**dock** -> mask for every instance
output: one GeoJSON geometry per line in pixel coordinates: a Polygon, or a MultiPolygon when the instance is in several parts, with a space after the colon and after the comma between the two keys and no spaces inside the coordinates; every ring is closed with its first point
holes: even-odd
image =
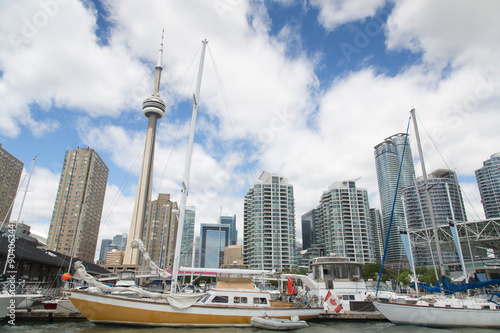
{"type": "Polygon", "coordinates": [[[323,320],[328,320],[343,321],[341,320],[350,321],[388,321],[380,312],[354,312],[346,313],[326,312],[322,312],[316,319],[323,320]]]}
{"type": "Polygon", "coordinates": [[[20,310],[15,311],[16,320],[34,320],[38,321],[45,320],[49,321],[60,320],[66,320],[87,319],[79,312],[57,312],[57,310],[37,309],[29,310],[24,309],[20,310]]]}

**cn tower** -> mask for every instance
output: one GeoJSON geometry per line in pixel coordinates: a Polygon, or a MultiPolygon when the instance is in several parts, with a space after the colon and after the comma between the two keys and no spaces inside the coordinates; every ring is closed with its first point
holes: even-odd
{"type": "Polygon", "coordinates": [[[151,200],[152,186],[152,176],[154,156],[156,128],[157,120],[163,117],[165,113],[166,106],[159,93],[162,67],[161,65],[163,50],[163,34],[159,52],[157,64],[155,67],[155,75],[154,86],[152,95],[143,102],[143,113],[148,119],[148,124],[144,151],[134,207],[123,263],[125,265],[138,265],[139,261],[139,250],[130,246],[133,239],[142,239],[142,233],[144,225],[147,203],[151,200]]]}

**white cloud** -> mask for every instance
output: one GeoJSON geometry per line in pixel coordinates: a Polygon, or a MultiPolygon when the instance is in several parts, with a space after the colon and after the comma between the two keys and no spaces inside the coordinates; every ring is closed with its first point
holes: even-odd
{"type": "Polygon", "coordinates": [[[426,61],[431,62],[436,62],[445,67],[449,63],[456,65],[468,65],[473,64],[483,67],[484,61],[491,62],[498,58],[500,50],[498,46],[500,42],[500,24],[497,13],[500,12],[500,2],[492,0],[478,2],[460,1],[434,1],[430,0],[420,1],[398,0],[394,9],[387,23],[387,45],[389,49],[408,49],[414,52],[422,52],[426,61]]]}
{"type": "Polygon", "coordinates": [[[355,1],[343,0],[311,0],[311,5],[319,8],[320,12],[318,18],[318,20],[325,29],[331,31],[343,24],[355,21],[359,21],[371,16],[375,15],[376,11],[383,7],[386,0],[355,1]]]}

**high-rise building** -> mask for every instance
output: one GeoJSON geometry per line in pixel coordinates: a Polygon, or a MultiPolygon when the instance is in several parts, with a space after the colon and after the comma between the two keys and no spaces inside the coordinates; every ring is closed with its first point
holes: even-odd
{"type": "Polygon", "coordinates": [[[127,233],[123,233],[123,234],[114,235],[112,243],[116,245],[118,250],[123,251],[125,251],[127,240],[127,233]]]}
{"type": "Polygon", "coordinates": [[[492,154],[490,159],[483,162],[483,167],[475,171],[477,181],[480,193],[482,203],[486,219],[495,218],[500,217],[500,153],[497,153],[493,155],[492,154]]]}
{"type": "Polygon", "coordinates": [[[237,238],[236,219],[236,215],[232,216],[221,216],[219,219],[219,223],[223,224],[227,224],[231,226],[230,239],[230,245],[236,245],[237,243],[237,238]]]}
{"type": "Polygon", "coordinates": [[[313,209],[302,215],[301,219],[302,229],[302,246],[303,250],[309,249],[312,245],[316,244],[316,230],[315,219],[316,209],[313,209]]]}
{"type": "Polygon", "coordinates": [[[15,199],[21,176],[23,168],[23,163],[2,148],[2,144],[0,142],[0,225],[4,221],[9,222],[12,211],[13,204],[15,199]]]}
{"type": "Polygon", "coordinates": [[[326,254],[349,258],[352,261],[362,263],[370,263],[375,262],[374,248],[367,189],[356,188],[355,180],[347,180],[340,182],[336,182],[329,187],[323,194],[317,210],[316,218],[317,220],[318,242],[323,245],[326,254]]]}
{"type": "Polygon", "coordinates": [[[196,212],[194,206],[187,206],[185,210],[185,214],[184,221],[182,238],[180,258],[179,262],[180,266],[187,267],[191,267],[193,263],[193,244],[194,240],[195,218],[196,212]]]}
{"type": "Polygon", "coordinates": [[[89,148],[79,148],[75,150],[71,150],[66,152],[60,179],[48,236],[47,245],[48,249],[68,255],[73,255],[84,261],[93,262],[95,253],[103,206],[108,174],[108,168],[96,152],[89,148]]]}
{"type": "MultiPolygon", "coordinates": [[[[447,169],[439,169],[428,175],[427,192],[428,190],[430,195],[436,226],[444,225],[448,225],[450,221],[468,221],[464,207],[460,186],[455,172],[447,169]]],[[[413,184],[403,189],[404,207],[409,230],[428,229],[432,229],[429,206],[426,199],[424,182],[423,177],[419,177],[413,184]]],[[[417,265],[432,265],[431,254],[427,243],[426,246],[413,249],[413,259],[417,265]]],[[[453,260],[459,260],[453,252],[446,253],[443,249],[443,256],[453,260]]]]}
{"type": "Polygon", "coordinates": [[[106,258],[106,253],[110,251],[109,247],[112,243],[112,240],[110,239],[103,239],[101,242],[100,254],[99,255],[99,260],[105,260],[106,258]]]}
{"type": "Polygon", "coordinates": [[[266,270],[275,269],[279,271],[293,268],[295,264],[295,215],[293,185],[289,184],[287,178],[264,171],[259,178],[260,182],[255,184],[248,190],[244,200],[244,223],[243,246],[243,262],[252,269],[262,269],[266,270]]]}
{"type": "Polygon", "coordinates": [[[165,113],[166,106],[159,93],[162,67],[161,65],[163,50],[163,35],[162,41],[155,70],[155,77],[152,95],[143,102],[143,113],[148,119],[148,123],[143,157],[132,217],[123,264],[133,266],[139,264],[139,249],[131,247],[131,242],[135,239],[141,239],[145,241],[142,233],[144,228],[147,206],[151,200],[152,194],[152,178],[155,144],[156,128],[157,120],[162,118],[165,113]]]}
{"type": "Polygon", "coordinates": [[[374,152],[378,184],[381,204],[383,242],[388,241],[390,245],[387,247],[386,262],[391,263],[400,264],[405,255],[404,248],[398,230],[405,228],[405,224],[404,211],[401,196],[401,189],[411,185],[413,183],[414,171],[414,167],[411,150],[407,134],[400,133],[387,138],[381,143],[374,147],[374,152]],[[392,223],[388,240],[386,240],[387,232],[392,218],[392,223]]]}
{"type": "MultiPolygon", "coordinates": [[[[177,228],[177,203],[170,201],[170,194],[159,193],[157,200],[148,202],[143,232],[143,241],[151,260],[161,268],[166,269],[171,269],[173,261],[177,228]]],[[[144,261],[141,256],[138,263],[142,266],[144,261]]]]}
{"type": "Polygon", "coordinates": [[[379,210],[375,208],[370,208],[370,219],[371,223],[372,237],[374,245],[374,253],[376,262],[381,262],[384,250],[384,244],[382,240],[384,238],[382,234],[382,220],[381,215],[379,210]]]}
{"type": "Polygon", "coordinates": [[[218,224],[201,224],[200,231],[201,239],[199,268],[219,268],[224,262],[224,248],[229,245],[230,229],[230,225],[218,224]]]}

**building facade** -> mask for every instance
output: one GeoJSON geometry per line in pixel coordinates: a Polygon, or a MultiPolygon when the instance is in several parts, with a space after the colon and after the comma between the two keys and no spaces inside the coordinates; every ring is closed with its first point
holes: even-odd
{"type": "Polygon", "coordinates": [[[108,175],[108,168],[96,152],[89,148],[79,148],[66,152],[53,211],[47,242],[48,249],[68,255],[72,255],[88,262],[93,262],[95,254],[108,175]]]}
{"type": "Polygon", "coordinates": [[[230,233],[230,225],[220,224],[201,224],[200,231],[201,244],[200,245],[200,257],[199,268],[219,268],[224,262],[224,249],[229,245],[230,233]]]}
{"type": "Polygon", "coordinates": [[[194,206],[187,206],[185,212],[184,224],[183,229],[181,249],[180,259],[179,264],[184,267],[192,267],[193,261],[193,248],[196,211],[194,206]]]}
{"type": "Polygon", "coordinates": [[[376,261],[373,241],[367,190],[357,188],[354,180],[347,180],[349,181],[336,182],[329,187],[323,194],[317,210],[317,220],[318,242],[324,247],[324,251],[327,255],[331,255],[348,258],[352,261],[362,263],[372,263],[376,261]]]}
{"type": "Polygon", "coordinates": [[[279,271],[293,268],[295,264],[295,215],[293,185],[289,184],[287,178],[264,171],[259,178],[260,182],[255,184],[248,190],[244,200],[244,223],[243,246],[243,262],[252,269],[262,269],[266,270],[275,269],[279,271]]]}
{"type": "Polygon", "coordinates": [[[400,133],[387,138],[381,143],[374,147],[374,152],[378,185],[381,204],[383,242],[386,241],[387,233],[391,224],[388,242],[390,246],[387,247],[386,262],[396,264],[401,263],[403,256],[405,256],[404,248],[398,230],[405,228],[405,223],[404,210],[401,195],[401,190],[413,183],[414,171],[414,167],[411,150],[409,142],[409,138],[407,134],[400,133]]]}
{"type": "Polygon", "coordinates": [[[9,222],[12,211],[13,204],[16,196],[23,168],[23,163],[16,158],[4,149],[0,142],[0,225],[4,221],[9,222]]]}
{"type": "Polygon", "coordinates": [[[306,213],[301,216],[302,234],[302,249],[305,250],[309,249],[312,245],[316,244],[316,228],[315,221],[316,209],[313,209],[306,213]]]}
{"type": "MultiPolygon", "coordinates": [[[[147,251],[152,261],[161,268],[166,269],[171,269],[173,262],[177,228],[177,217],[176,212],[178,208],[177,203],[170,200],[170,194],[159,193],[157,200],[149,201],[147,207],[143,232],[143,241],[147,251]]],[[[144,267],[145,263],[141,255],[139,259],[139,265],[144,267]]]]}
{"type": "Polygon", "coordinates": [[[236,215],[232,216],[221,216],[219,219],[219,223],[223,224],[227,224],[230,225],[231,229],[230,238],[230,245],[236,245],[237,243],[237,238],[236,219],[236,215]]]}
{"type": "Polygon", "coordinates": [[[497,153],[493,155],[492,154],[490,159],[483,162],[483,167],[475,171],[477,182],[486,219],[495,218],[500,217],[500,153],[497,153]]]}
{"type": "Polygon", "coordinates": [[[116,245],[118,250],[123,251],[125,251],[126,246],[127,242],[127,233],[122,233],[124,234],[119,234],[114,236],[111,243],[116,245]]]}
{"type": "MultiPolygon", "coordinates": [[[[430,195],[436,226],[447,226],[450,221],[467,221],[462,195],[459,183],[455,172],[447,169],[439,169],[428,174],[428,182],[427,189],[430,195]]],[[[403,189],[403,195],[406,218],[410,235],[412,230],[427,229],[432,230],[432,226],[429,207],[425,192],[425,186],[423,177],[419,177],[412,185],[403,189]]],[[[419,248],[413,248],[413,259],[417,265],[432,265],[431,254],[428,246],[424,246],[419,248]]],[[[443,260],[448,257],[447,261],[459,261],[454,249],[443,249],[443,260]]]]}
{"type": "Polygon", "coordinates": [[[382,220],[381,215],[379,210],[375,208],[370,208],[370,219],[371,223],[372,237],[374,245],[374,253],[376,262],[382,262],[384,247],[382,231],[382,220]]]}
{"type": "Polygon", "coordinates": [[[99,255],[99,260],[106,260],[106,256],[107,252],[111,251],[110,246],[112,244],[112,240],[110,239],[103,239],[101,242],[100,254],[99,255]]]}

